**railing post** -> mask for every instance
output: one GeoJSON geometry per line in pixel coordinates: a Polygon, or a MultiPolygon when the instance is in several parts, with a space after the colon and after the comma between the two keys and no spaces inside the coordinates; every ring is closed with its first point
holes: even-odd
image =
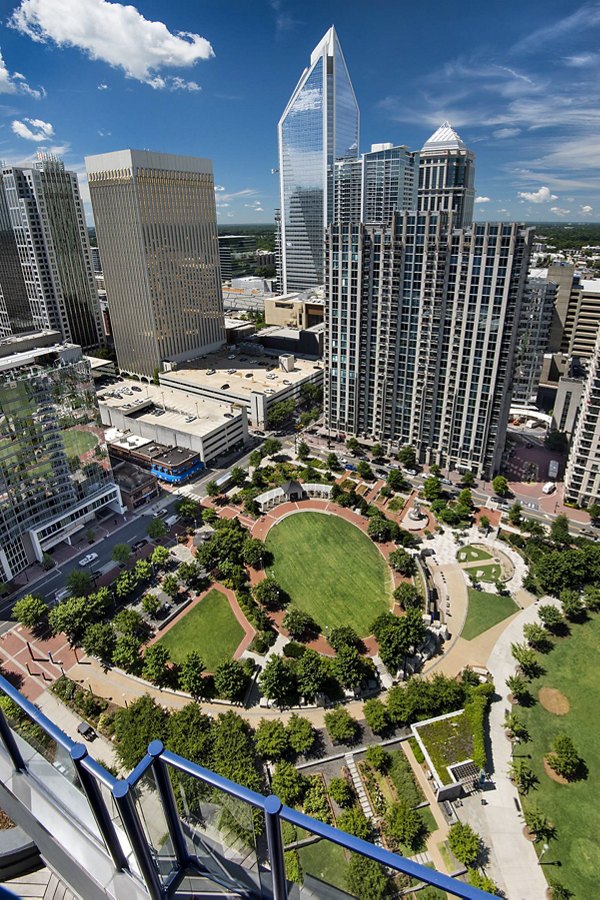
{"type": "Polygon", "coordinates": [[[271,795],[265,799],[264,809],[267,841],[271,867],[273,896],[274,900],[287,900],[287,885],[285,869],[285,862],[279,812],[282,808],[282,804],[278,797],[271,795]]]}
{"type": "Polygon", "coordinates": [[[158,870],[146,839],[132,798],[130,785],[126,780],[120,780],[113,788],[112,793],[119,811],[142,876],[152,900],[162,900],[166,896],[159,875],[158,870]]]}
{"type": "Polygon", "coordinates": [[[0,708],[0,737],[2,740],[14,766],[15,770],[22,772],[26,770],[26,765],[17,744],[13,733],[7,721],[3,711],[0,708]]]}
{"type": "Polygon", "coordinates": [[[171,783],[165,766],[160,758],[164,750],[164,744],[159,740],[150,742],[147,753],[153,758],[152,767],[167,822],[170,835],[178,864],[182,868],[186,868],[190,864],[190,859],[171,783]]]}
{"type": "Polygon", "coordinates": [[[73,762],[84,792],[89,803],[98,827],[110,853],[116,868],[120,870],[128,868],[128,862],[122,848],[108,809],[102,796],[97,782],[91,773],[86,770],[82,764],[83,759],[88,755],[87,748],[81,744],[76,744],[71,751],[70,755],[73,762]]]}

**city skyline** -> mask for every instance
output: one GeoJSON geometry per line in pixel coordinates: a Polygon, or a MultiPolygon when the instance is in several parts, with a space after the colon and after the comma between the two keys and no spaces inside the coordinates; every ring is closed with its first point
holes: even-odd
{"type": "MultiPolygon", "coordinates": [[[[555,2],[504,7],[502,19],[489,9],[470,10],[468,23],[434,2],[402,10],[386,3],[382,16],[358,20],[359,3],[330,3],[323,12],[289,0],[272,0],[251,8],[242,3],[213,4],[199,12],[193,3],[176,0],[168,8],[148,0],[139,0],[134,7],[97,0],[73,0],[74,17],[57,15],[56,0],[4,0],[0,5],[0,157],[10,164],[31,160],[38,148],[62,155],[67,166],[84,176],[83,157],[129,146],[213,158],[220,224],[271,223],[278,203],[276,131],[274,127],[306,62],[306,47],[315,46],[332,23],[336,27],[361,110],[361,153],[375,143],[391,141],[417,151],[446,118],[477,155],[475,218],[538,221],[597,221],[600,213],[600,160],[597,142],[600,56],[597,52],[600,7],[599,3],[555,2]]],[[[84,177],[81,194],[88,199],[84,177]]]]}

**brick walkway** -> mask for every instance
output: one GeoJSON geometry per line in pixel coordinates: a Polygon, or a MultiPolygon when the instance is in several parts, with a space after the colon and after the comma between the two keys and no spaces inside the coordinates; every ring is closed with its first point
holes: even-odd
{"type": "Polygon", "coordinates": [[[77,652],[71,648],[65,635],[61,634],[54,637],[40,638],[23,626],[18,625],[10,631],[0,637],[0,657],[6,677],[31,701],[37,700],[46,688],[50,686],[62,673],[63,669],[68,669],[78,662],[77,652]]]}

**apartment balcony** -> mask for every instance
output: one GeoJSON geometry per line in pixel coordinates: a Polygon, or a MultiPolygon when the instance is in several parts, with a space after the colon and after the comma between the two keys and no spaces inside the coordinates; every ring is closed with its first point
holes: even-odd
{"type": "Polygon", "coordinates": [[[282,823],[290,823],[307,834],[302,838],[325,841],[372,860],[394,872],[404,873],[420,884],[431,884],[451,895],[474,900],[491,896],[416,862],[359,839],[286,806],[276,796],[263,796],[166,750],[160,741],[152,741],[144,758],[127,777],[116,778],[88,755],[86,747],[73,741],[0,676],[0,692],[16,704],[20,713],[11,720],[0,709],[0,807],[34,840],[44,861],[75,894],[88,900],[132,900],[173,898],[291,898],[348,898],[352,895],[305,873],[303,886],[286,880],[282,823]]]}

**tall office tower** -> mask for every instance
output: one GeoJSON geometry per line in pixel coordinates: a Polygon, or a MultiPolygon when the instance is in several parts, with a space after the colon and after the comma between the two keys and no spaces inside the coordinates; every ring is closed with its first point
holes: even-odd
{"type": "Polygon", "coordinates": [[[590,361],[577,421],[566,468],[564,495],[566,501],[586,506],[600,502],[600,329],[599,327],[593,355],[590,361]]]}
{"type": "Polygon", "coordinates": [[[404,146],[395,146],[390,143],[372,145],[370,152],[364,153],[360,159],[340,160],[336,162],[334,186],[334,210],[336,222],[352,222],[375,223],[390,222],[395,212],[416,211],[419,157],[417,153],[411,152],[404,146]]]}
{"type": "Polygon", "coordinates": [[[470,224],[473,219],[474,198],[475,154],[467,148],[465,144],[446,120],[425,143],[420,153],[419,178],[419,212],[438,211],[453,212],[455,224],[460,227],[470,224]]]}
{"type": "Polygon", "coordinates": [[[11,224],[8,206],[2,179],[0,177],[0,339],[18,333],[30,331],[33,327],[33,320],[27,290],[25,283],[14,232],[11,224]]]}
{"type": "Polygon", "coordinates": [[[35,560],[42,561],[43,554],[62,541],[71,542],[71,536],[93,521],[96,511],[106,507],[118,512],[122,511],[119,489],[115,485],[101,430],[98,406],[89,364],[83,357],[80,347],[63,342],[59,332],[45,332],[12,337],[0,342],[0,579],[10,581],[35,560]]]}
{"type": "Polygon", "coordinates": [[[522,303],[518,329],[518,340],[515,356],[513,387],[513,402],[527,404],[536,402],[543,362],[551,329],[557,291],[557,285],[539,277],[528,277],[522,303]]]}
{"type": "Polygon", "coordinates": [[[332,26],[312,53],[309,67],[305,69],[278,124],[281,219],[280,241],[282,260],[280,287],[284,293],[313,287],[323,283],[323,263],[324,229],[334,218],[333,182],[336,158],[357,158],[359,135],[359,110],[336,32],[332,26]]]}
{"type": "Polygon", "coordinates": [[[86,223],[76,174],[65,169],[63,161],[42,155],[31,168],[4,166],[2,176],[11,224],[18,250],[34,328],[59,330],[65,340],[76,343],[86,349],[98,347],[104,339],[97,293],[94,278],[86,223]]]}
{"type": "Polygon", "coordinates": [[[86,158],[90,192],[110,309],[111,325],[119,367],[123,371],[151,378],[166,364],[187,360],[218,349],[225,341],[223,303],[221,285],[212,163],[207,159],[128,149],[86,158]]]}
{"type": "Polygon", "coordinates": [[[252,235],[219,235],[218,240],[221,275],[223,281],[238,277],[254,274],[256,269],[256,237],[252,235]]]}
{"type": "Polygon", "coordinates": [[[404,214],[395,216],[389,225],[334,224],[327,229],[326,248],[325,362],[326,366],[325,410],[330,429],[387,442],[393,450],[408,443],[416,448],[420,461],[451,467],[465,467],[484,477],[495,473],[499,467],[510,403],[513,359],[533,231],[514,224],[477,224],[462,230],[455,228],[451,214],[404,214]]]}

